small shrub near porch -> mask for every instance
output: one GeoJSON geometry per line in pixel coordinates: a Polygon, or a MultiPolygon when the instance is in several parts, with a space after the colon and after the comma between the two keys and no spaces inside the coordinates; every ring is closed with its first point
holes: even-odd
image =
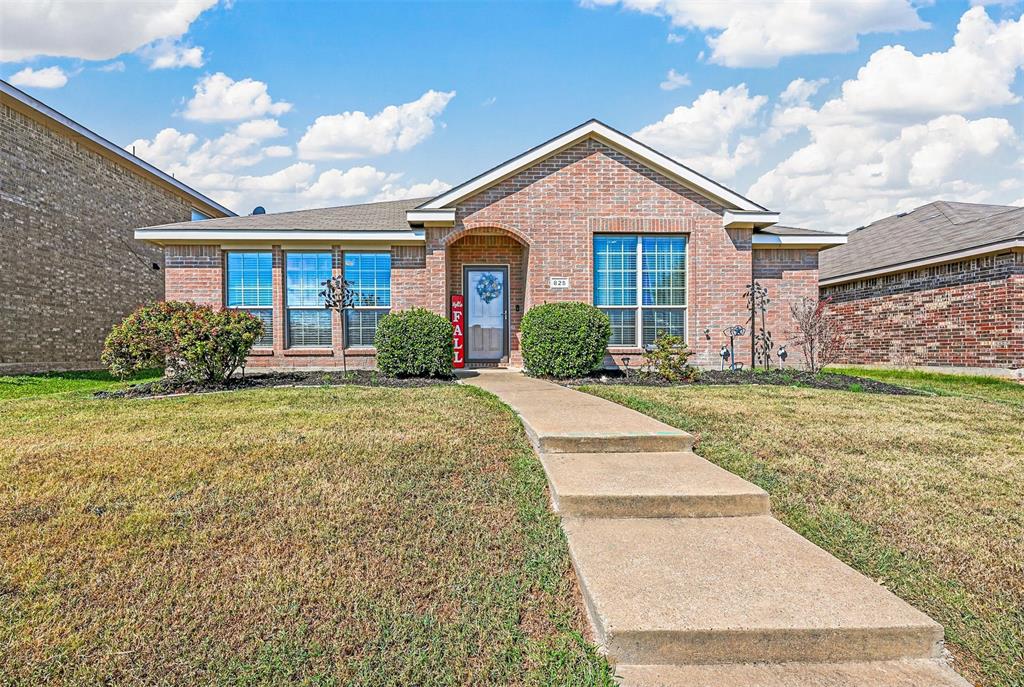
{"type": "Polygon", "coordinates": [[[167,374],[179,379],[204,383],[223,384],[243,364],[251,349],[263,334],[263,325],[260,319],[244,311],[220,309],[188,302],[166,301],[140,307],[112,329],[105,342],[102,360],[114,375],[124,378],[148,369],[166,366],[167,374]]]}
{"type": "Polygon", "coordinates": [[[611,333],[611,326],[607,315],[592,305],[580,302],[559,302],[535,306],[524,315],[521,325],[521,343],[525,366],[529,372],[536,375],[560,378],[582,377],[601,367],[611,333]]]}
{"type": "Polygon", "coordinates": [[[453,325],[445,318],[420,307],[388,314],[380,320],[375,337],[378,369],[385,375],[393,377],[448,377],[452,376],[453,352],[453,325]]]}

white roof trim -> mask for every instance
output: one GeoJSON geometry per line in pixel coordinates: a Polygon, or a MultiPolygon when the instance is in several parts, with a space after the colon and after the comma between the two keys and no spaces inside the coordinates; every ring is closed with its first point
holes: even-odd
{"type": "Polygon", "coordinates": [[[854,281],[889,274],[907,271],[933,265],[948,263],[975,256],[982,255],[1009,249],[1024,250],[1024,239],[1014,239],[977,247],[943,255],[934,256],[904,263],[819,280],[819,286],[826,286],[854,281]]]}
{"type": "Polygon", "coordinates": [[[727,210],[723,215],[723,224],[725,228],[764,228],[778,223],[779,219],[780,213],[767,211],[727,210]]]}
{"type": "Polygon", "coordinates": [[[135,239],[155,242],[188,240],[203,241],[307,241],[334,242],[347,241],[388,242],[393,241],[424,242],[426,233],[422,230],[396,231],[263,230],[245,229],[241,230],[161,229],[141,229],[134,232],[135,239]]]}
{"type": "Polygon", "coordinates": [[[848,237],[844,235],[781,235],[755,233],[752,238],[753,246],[761,248],[787,248],[810,247],[828,247],[847,244],[848,237]]]}
{"type": "Polygon", "coordinates": [[[460,201],[548,157],[589,137],[597,138],[642,163],[664,173],[697,192],[725,205],[741,210],[768,212],[763,207],[626,135],[596,120],[590,120],[436,197],[420,206],[417,210],[438,209],[454,205],[460,201]]]}
{"type": "Polygon", "coordinates": [[[409,223],[421,223],[428,224],[432,226],[454,226],[456,209],[441,208],[443,209],[415,209],[406,211],[406,218],[409,223]]]}
{"type": "Polygon", "coordinates": [[[227,216],[237,216],[234,212],[164,172],[62,114],[36,99],[4,81],[0,79],[0,91],[35,111],[71,130],[76,134],[107,150],[133,166],[138,167],[157,177],[198,201],[216,209],[227,216]]]}

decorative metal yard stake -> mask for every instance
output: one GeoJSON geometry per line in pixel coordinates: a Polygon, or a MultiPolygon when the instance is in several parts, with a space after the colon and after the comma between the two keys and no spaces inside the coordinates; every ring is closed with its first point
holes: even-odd
{"type": "Polygon", "coordinates": [[[723,361],[726,357],[726,352],[730,361],[730,370],[735,371],[742,368],[742,364],[736,362],[735,353],[735,338],[744,335],[746,330],[744,326],[740,325],[734,325],[723,330],[723,334],[728,337],[729,341],[728,352],[723,346],[723,361]]]}
{"type": "Polygon", "coordinates": [[[778,356],[780,360],[780,369],[784,369],[785,362],[788,356],[787,350],[785,345],[780,345],[778,349],[778,356]]]}
{"type": "Polygon", "coordinates": [[[751,343],[751,368],[755,367],[758,361],[762,362],[766,370],[770,368],[770,364],[772,345],[772,333],[766,329],[766,313],[767,307],[770,302],[767,289],[755,281],[747,286],[744,295],[746,299],[750,314],[748,321],[750,325],[751,343]],[[760,313],[760,328],[755,331],[758,313],[760,313]]]}
{"type": "Polygon", "coordinates": [[[352,283],[341,276],[336,276],[321,283],[324,288],[319,295],[323,300],[325,308],[336,311],[339,315],[342,341],[341,357],[343,368],[343,373],[347,378],[347,362],[345,352],[345,310],[355,307],[355,292],[352,287],[352,283]]]}

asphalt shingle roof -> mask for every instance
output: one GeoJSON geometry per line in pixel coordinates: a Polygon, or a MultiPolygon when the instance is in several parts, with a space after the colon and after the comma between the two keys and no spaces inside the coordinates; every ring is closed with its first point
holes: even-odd
{"type": "Polygon", "coordinates": [[[145,228],[149,229],[220,230],[327,231],[408,231],[410,227],[406,219],[406,211],[415,208],[428,199],[411,199],[256,215],[220,218],[198,221],[187,221],[145,228]]]}
{"type": "Polygon", "coordinates": [[[884,218],[850,233],[846,244],[823,251],[819,256],[820,280],[833,279],[931,258],[938,259],[945,255],[1018,238],[1024,239],[1024,207],[936,201],[920,207],[910,212],[884,218]]]}

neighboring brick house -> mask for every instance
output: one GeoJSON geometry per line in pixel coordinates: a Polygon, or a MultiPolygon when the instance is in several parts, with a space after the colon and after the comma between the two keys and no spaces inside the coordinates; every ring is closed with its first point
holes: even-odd
{"type": "Polygon", "coordinates": [[[140,304],[163,297],[162,250],[133,239],[135,227],[175,221],[186,221],[198,216],[225,217],[232,212],[7,83],[0,80],[0,295],[0,373],[26,371],[98,368],[103,341],[112,326],[140,304]]]}
{"type": "Polygon", "coordinates": [[[968,369],[980,372],[1003,372],[1024,370],[1024,208],[938,201],[873,223],[850,233],[848,243],[821,254],[821,296],[831,299],[831,308],[838,314],[846,341],[845,363],[968,369]]]}
{"type": "MultiPolygon", "coordinates": [[[[817,296],[817,250],[846,241],[843,236],[776,226],[778,215],[593,119],[432,199],[389,202],[176,224],[139,230],[135,236],[165,247],[167,297],[247,309],[261,316],[268,325],[266,337],[249,362],[250,366],[313,367],[338,365],[341,350],[364,367],[373,364],[373,337],[377,319],[387,311],[420,306],[449,316],[452,295],[465,295],[467,361],[482,365],[520,365],[519,324],[526,309],[543,302],[591,301],[607,312],[613,323],[609,362],[638,356],[659,330],[684,335],[700,364],[718,367],[723,328],[747,321],[743,292],[754,276],[772,288],[774,325],[788,330],[788,303],[794,298],[817,296]],[[346,327],[320,305],[317,293],[324,278],[342,273],[358,291],[358,308],[347,313],[346,327]]],[[[749,338],[738,342],[737,358],[749,360],[749,338]]]]}

